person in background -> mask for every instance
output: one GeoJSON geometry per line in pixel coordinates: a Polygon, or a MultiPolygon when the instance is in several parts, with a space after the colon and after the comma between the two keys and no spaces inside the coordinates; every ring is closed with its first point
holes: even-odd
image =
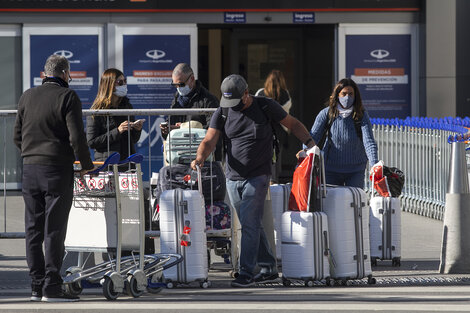
{"type": "Polygon", "coordinates": [[[77,157],[81,165],[81,176],[94,168],[85,137],[82,116],[82,104],[76,92],[69,88],[70,74],[70,64],[64,56],[52,55],[47,58],[44,68],[45,78],[40,86],[29,89],[23,93],[19,101],[14,134],[14,142],[21,151],[23,163],[22,191],[25,204],[25,225],[26,257],[32,284],[31,301],[60,302],[78,301],[79,297],[65,293],[63,289],[63,281],[60,274],[65,250],[64,246],[69,214],[72,205],[74,173],[73,164],[77,157]]]}
{"type": "Polygon", "coordinates": [[[227,145],[226,162],[226,174],[227,190],[232,206],[236,209],[242,229],[240,259],[240,275],[230,284],[235,287],[248,287],[258,283],[265,283],[277,280],[278,276],[276,261],[268,242],[262,224],[264,208],[264,203],[269,185],[273,152],[273,142],[271,122],[280,123],[292,131],[295,136],[308,147],[313,147],[314,142],[304,125],[290,115],[276,102],[268,98],[249,95],[248,85],[243,77],[239,75],[233,74],[224,79],[221,85],[222,96],[219,108],[212,117],[208,131],[198,148],[196,158],[191,164],[192,169],[202,165],[204,161],[215,148],[220,136],[224,136],[227,145]],[[255,273],[258,266],[259,272],[255,273]]]}
{"type": "MultiPolygon", "coordinates": [[[[144,120],[142,119],[135,121],[134,116],[110,116],[108,126],[108,116],[87,116],[87,138],[90,148],[94,149],[94,156],[96,161],[105,161],[109,155],[115,152],[119,152],[121,160],[125,159],[130,155],[136,153],[135,145],[138,141],[140,137],[144,120]]],[[[127,82],[123,73],[119,69],[111,68],[104,71],[101,77],[98,89],[98,92],[91,109],[95,110],[106,109],[122,109],[131,110],[133,108],[127,97],[127,82]]],[[[150,215],[148,205],[149,192],[144,188],[145,206],[145,226],[147,231],[150,226],[150,215]]],[[[153,239],[145,237],[145,254],[153,254],[155,251],[153,239]]],[[[127,164],[120,167],[120,171],[126,171],[129,167],[127,164]]]]}
{"type": "Polygon", "coordinates": [[[324,153],[326,173],[326,184],[351,186],[355,187],[364,188],[364,179],[365,169],[368,161],[371,166],[376,164],[378,160],[377,145],[373,136],[372,128],[368,114],[363,105],[359,89],[354,81],[349,78],[344,78],[339,81],[334,88],[326,107],[317,116],[310,132],[314,140],[322,149],[324,153]]]}
{"type": "MultiPolygon", "coordinates": [[[[264,84],[264,88],[259,89],[254,96],[263,96],[268,97],[278,102],[287,113],[289,113],[292,103],[290,95],[287,89],[286,82],[283,74],[281,71],[274,69],[269,74],[264,84]]],[[[279,142],[279,150],[274,161],[272,168],[272,172],[271,183],[279,183],[279,177],[282,171],[282,150],[287,147],[288,141],[288,129],[281,124],[275,123],[274,122],[273,127],[279,142]]]]}
{"type": "MultiPolygon", "coordinates": [[[[172,81],[171,85],[177,89],[171,104],[170,109],[216,108],[220,105],[218,99],[205,88],[200,81],[196,79],[192,69],[187,63],[180,63],[175,66],[172,75],[172,81]]],[[[207,129],[209,125],[211,117],[211,114],[204,114],[200,115],[170,115],[166,123],[160,124],[160,127],[163,139],[166,139],[170,130],[178,128],[184,122],[196,121],[201,123],[203,128],[207,129]]],[[[219,141],[217,148],[215,157],[217,161],[222,159],[222,143],[219,141]]]]}

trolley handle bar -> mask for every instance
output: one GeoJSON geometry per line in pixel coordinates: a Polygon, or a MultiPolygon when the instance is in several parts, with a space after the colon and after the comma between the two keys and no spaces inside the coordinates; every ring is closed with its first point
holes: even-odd
{"type": "Polygon", "coordinates": [[[120,159],[120,155],[118,152],[114,152],[109,156],[108,157],[101,166],[97,168],[93,171],[86,173],[89,174],[96,174],[103,170],[103,169],[107,168],[108,165],[118,164],[120,159]]]}
{"type": "Polygon", "coordinates": [[[143,159],[143,155],[141,154],[136,153],[131,155],[125,159],[122,160],[117,163],[119,164],[136,163],[142,163],[143,159]]]}

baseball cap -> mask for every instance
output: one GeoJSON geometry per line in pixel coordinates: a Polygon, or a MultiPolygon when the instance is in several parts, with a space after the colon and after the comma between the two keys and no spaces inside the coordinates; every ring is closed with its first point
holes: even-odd
{"type": "Polygon", "coordinates": [[[224,79],[221,85],[221,90],[222,96],[220,102],[220,106],[229,108],[238,105],[245,91],[248,87],[248,84],[242,76],[235,74],[231,74],[224,79]]]}

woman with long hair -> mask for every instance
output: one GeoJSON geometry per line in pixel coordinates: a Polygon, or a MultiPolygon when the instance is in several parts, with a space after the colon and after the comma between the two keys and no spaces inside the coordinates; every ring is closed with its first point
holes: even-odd
{"type": "MultiPolygon", "coordinates": [[[[130,155],[136,152],[135,145],[139,140],[144,120],[135,121],[134,116],[109,116],[97,116],[87,116],[87,138],[88,144],[94,151],[94,157],[96,161],[104,161],[111,154],[115,152],[120,153],[121,160],[125,159],[130,155]]],[[[133,109],[127,97],[127,82],[123,73],[119,69],[111,68],[104,71],[101,77],[96,97],[91,108],[96,110],[107,109],[133,109]]],[[[150,223],[149,213],[148,190],[144,188],[145,222],[145,227],[148,231],[150,223]]],[[[145,238],[145,254],[153,254],[155,250],[153,238],[145,238]]],[[[119,169],[124,170],[128,169],[128,164],[119,169]]],[[[129,251],[125,251],[122,255],[130,255],[129,251]]],[[[103,255],[105,261],[107,256],[103,255]]]]}
{"type": "MultiPolygon", "coordinates": [[[[278,102],[288,114],[289,113],[292,103],[290,95],[287,89],[286,82],[283,73],[280,71],[275,69],[270,72],[264,83],[264,87],[258,90],[255,95],[268,97],[278,102]]],[[[287,146],[288,130],[277,122],[273,125],[277,138],[279,142],[279,150],[274,161],[272,168],[272,172],[271,183],[279,183],[279,179],[282,169],[282,150],[287,146]]]]}
{"type": "MultiPolygon", "coordinates": [[[[143,124],[143,120],[135,121],[134,116],[110,116],[108,126],[108,117],[104,116],[87,116],[87,140],[89,145],[95,152],[94,156],[96,161],[103,161],[111,154],[115,152],[119,152],[122,160],[135,152],[135,145],[140,137],[143,124]]],[[[105,109],[133,109],[127,97],[127,82],[123,74],[119,69],[111,68],[104,71],[101,77],[97,95],[91,108],[96,110],[105,109]]]]}
{"type": "Polygon", "coordinates": [[[364,175],[368,160],[371,167],[378,162],[377,145],[373,136],[372,128],[368,114],[363,105],[361,96],[357,85],[351,78],[344,78],[339,81],[334,88],[325,108],[318,114],[312,127],[311,134],[314,140],[324,152],[326,172],[326,184],[343,185],[364,188],[364,175]]]}

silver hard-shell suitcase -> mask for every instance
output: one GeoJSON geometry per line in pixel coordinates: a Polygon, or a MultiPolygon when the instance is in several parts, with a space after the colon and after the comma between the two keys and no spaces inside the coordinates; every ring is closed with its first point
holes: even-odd
{"type": "Polygon", "coordinates": [[[291,211],[283,213],[282,218],[281,248],[282,250],[282,278],[284,286],[289,286],[292,280],[303,280],[306,286],[313,286],[313,282],[325,279],[327,285],[330,285],[330,275],[328,233],[328,223],[326,214],[322,212],[310,212],[291,211]]]}
{"type": "Polygon", "coordinates": [[[350,280],[362,279],[367,276],[369,284],[374,284],[375,280],[372,276],[369,237],[369,207],[367,204],[367,197],[362,189],[353,187],[328,185],[326,189],[327,193],[326,197],[323,201],[323,209],[328,217],[328,226],[330,234],[329,243],[332,261],[333,266],[330,267],[331,278],[339,282],[346,284],[350,280]]]}
{"type": "Polygon", "coordinates": [[[281,260],[281,224],[283,213],[287,211],[291,186],[291,184],[274,184],[270,186],[271,199],[273,220],[274,232],[274,239],[276,251],[276,256],[277,260],[281,260]]]}
{"type": "Polygon", "coordinates": [[[182,255],[184,259],[180,264],[164,271],[162,280],[166,283],[168,288],[172,288],[178,283],[182,283],[187,284],[193,282],[199,282],[202,289],[211,286],[208,277],[207,240],[205,232],[206,225],[205,218],[204,200],[201,192],[196,190],[189,190],[175,189],[164,191],[160,197],[160,244],[162,253],[177,253],[182,255]]]}
{"type": "Polygon", "coordinates": [[[393,266],[401,266],[401,214],[400,199],[395,197],[383,197],[377,196],[370,199],[370,243],[371,261],[372,265],[377,265],[377,260],[391,260],[393,266]]]}

